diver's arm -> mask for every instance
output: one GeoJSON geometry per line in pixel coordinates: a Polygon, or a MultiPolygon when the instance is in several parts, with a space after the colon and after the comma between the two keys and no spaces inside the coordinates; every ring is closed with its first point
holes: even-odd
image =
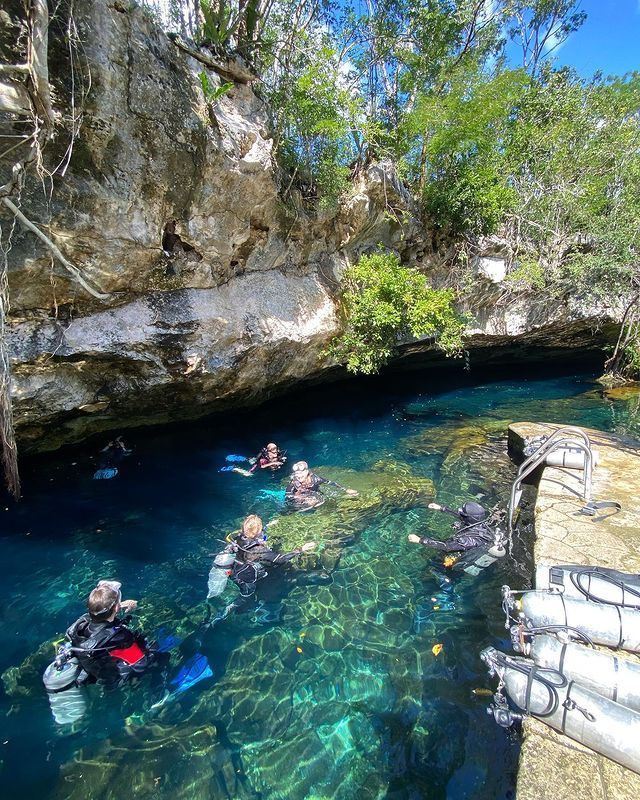
{"type": "Polygon", "coordinates": [[[459,543],[455,540],[451,539],[444,541],[438,540],[428,536],[420,537],[415,534],[410,534],[408,537],[409,541],[433,548],[443,552],[453,552],[462,549],[459,543]]]}
{"type": "Polygon", "coordinates": [[[347,494],[353,496],[357,496],[358,492],[355,490],[346,487],[336,482],[322,477],[314,474],[314,477],[317,479],[318,485],[323,483],[329,485],[334,486],[345,492],[347,494]]]}
{"type": "Polygon", "coordinates": [[[447,506],[436,503],[428,503],[428,509],[440,511],[444,513],[447,513],[454,516],[458,519],[460,519],[460,516],[457,510],[451,508],[447,506]]]}

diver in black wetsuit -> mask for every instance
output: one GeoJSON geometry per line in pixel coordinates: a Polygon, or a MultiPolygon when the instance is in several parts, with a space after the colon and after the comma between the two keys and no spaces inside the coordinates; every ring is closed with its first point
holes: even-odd
{"type": "Polygon", "coordinates": [[[358,496],[358,491],[346,488],[335,482],[321,477],[309,470],[307,462],[299,461],[294,464],[291,478],[285,492],[285,502],[295,510],[307,510],[318,507],[326,500],[320,491],[321,484],[336,486],[350,496],[358,496]]]}
{"type": "Polygon", "coordinates": [[[455,516],[457,520],[453,525],[454,533],[452,537],[443,541],[427,536],[420,537],[415,534],[409,534],[408,538],[411,542],[420,544],[449,553],[469,550],[481,546],[494,543],[495,539],[495,531],[489,526],[487,512],[481,505],[475,502],[466,502],[458,511],[436,503],[429,503],[428,508],[445,512],[455,516]]]}
{"type": "Polygon", "coordinates": [[[127,627],[130,617],[117,618],[118,611],[132,612],[137,606],[137,600],[121,600],[120,582],[102,580],[88,597],[88,613],[79,618],[66,632],[66,637],[71,645],[71,651],[88,677],[84,683],[98,682],[118,687],[128,680],[145,672],[154,660],[156,655],[142,634],[132,631],[127,627]]]}
{"type": "Polygon", "coordinates": [[[210,628],[233,612],[245,607],[255,594],[257,582],[269,574],[264,564],[278,565],[290,562],[294,558],[315,548],[315,543],[311,542],[305,544],[299,549],[284,553],[278,553],[272,550],[266,542],[266,532],[261,519],[255,515],[250,515],[243,522],[242,530],[232,537],[224,552],[233,553],[236,557],[231,569],[230,579],[240,588],[240,597],[224,609],[209,624],[210,628]]]}

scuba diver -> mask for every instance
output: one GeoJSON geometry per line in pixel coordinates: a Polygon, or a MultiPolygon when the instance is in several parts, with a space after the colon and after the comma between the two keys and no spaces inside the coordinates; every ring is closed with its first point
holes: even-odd
{"type": "Polygon", "coordinates": [[[223,609],[206,627],[212,627],[224,619],[231,613],[240,609],[248,604],[255,594],[258,581],[263,579],[269,574],[264,564],[278,565],[290,562],[294,558],[315,548],[315,543],[311,542],[304,544],[301,548],[285,553],[276,553],[266,542],[267,536],[266,527],[257,515],[249,515],[244,521],[240,532],[230,535],[228,546],[215,558],[209,578],[209,589],[208,600],[222,593],[226,584],[225,575],[240,589],[240,597],[223,609]]]}
{"type": "Polygon", "coordinates": [[[137,606],[137,600],[121,600],[121,585],[118,581],[101,580],[90,594],[87,602],[88,612],[80,618],[67,630],[64,643],[58,650],[56,658],[46,669],[43,678],[54,718],[59,725],[72,725],[80,721],[84,715],[87,703],[82,687],[95,682],[111,687],[120,686],[132,678],[142,675],[159,657],[143,635],[128,629],[129,615],[121,619],[116,616],[120,610],[131,613],[137,606]]]}
{"type": "Polygon", "coordinates": [[[285,493],[285,501],[293,509],[299,511],[306,511],[318,507],[324,503],[326,499],[320,491],[320,486],[324,484],[334,486],[344,491],[348,496],[357,497],[358,491],[341,486],[336,482],[323,478],[310,471],[306,461],[298,461],[292,467],[293,472],[285,493]]]}
{"type": "Polygon", "coordinates": [[[255,462],[248,472],[253,473],[260,469],[269,469],[274,472],[281,468],[285,463],[287,459],[286,453],[280,450],[276,444],[271,442],[266,445],[255,458],[255,462]]]}
{"type": "Polygon", "coordinates": [[[408,535],[408,540],[413,543],[418,543],[451,554],[458,553],[458,556],[447,555],[444,560],[444,567],[454,567],[474,576],[505,554],[503,533],[497,528],[492,527],[487,511],[478,503],[470,501],[457,510],[435,503],[429,503],[428,508],[453,515],[457,521],[453,523],[454,534],[448,539],[443,541],[428,536],[408,535]]]}
{"type": "Polygon", "coordinates": [[[110,479],[114,477],[118,474],[118,469],[117,465],[127,456],[131,454],[132,450],[127,448],[123,441],[122,435],[109,442],[100,452],[98,465],[98,469],[94,474],[94,479],[110,479]]]}
{"type": "Polygon", "coordinates": [[[129,614],[137,608],[137,600],[121,600],[121,582],[101,579],[90,594],[87,603],[88,613],[79,618],[66,632],[66,638],[70,644],[70,651],[87,677],[84,682],[98,682],[112,686],[120,686],[128,680],[144,673],[154,661],[156,653],[141,633],[132,631],[127,626],[131,618],[129,614]],[[122,610],[128,615],[120,619],[116,616],[122,610]]]}

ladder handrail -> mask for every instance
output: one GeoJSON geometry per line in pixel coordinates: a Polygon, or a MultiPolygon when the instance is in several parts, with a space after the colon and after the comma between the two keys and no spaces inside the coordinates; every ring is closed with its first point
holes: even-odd
{"type": "Polygon", "coordinates": [[[586,433],[578,428],[568,426],[556,430],[533,454],[526,459],[520,467],[512,487],[508,511],[508,525],[510,538],[513,530],[513,519],[516,506],[516,494],[521,488],[522,483],[527,476],[543,463],[547,455],[558,449],[570,447],[576,448],[585,455],[584,476],[584,487],[583,494],[584,500],[588,502],[591,498],[593,459],[593,454],[590,441],[586,433]],[[576,433],[582,437],[582,442],[569,438],[558,438],[558,435],[568,432],[576,433]]]}
{"type": "Polygon", "coordinates": [[[581,436],[586,446],[590,449],[591,445],[589,438],[585,432],[578,428],[570,426],[566,426],[555,430],[539,447],[539,448],[520,465],[518,475],[522,474],[524,470],[530,462],[537,458],[537,456],[548,451],[553,443],[558,440],[560,434],[568,433],[577,434],[581,436]]]}

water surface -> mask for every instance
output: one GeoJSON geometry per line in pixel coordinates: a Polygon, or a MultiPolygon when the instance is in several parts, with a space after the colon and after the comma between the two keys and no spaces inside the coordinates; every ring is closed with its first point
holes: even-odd
{"type": "MultiPolygon", "coordinates": [[[[0,586],[3,692],[0,698],[2,781],[5,796],[23,798],[145,798],[259,798],[269,800],[380,798],[512,798],[518,742],[493,723],[474,689],[491,685],[477,655],[481,648],[504,640],[498,590],[501,584],[523,585],[528,569],[528,542],[517,538],[513,554],[476,579],[465,578],[443,589],[441,570],[433,568],[433,552],[406,542],[409,532],[447,534],[450,520],[425,508],[432,499],[455,506],[472,497],[489,507],[506,504],[514,471],[506,453],[506,427],[511,420],[565,422],[638,435],[637,407],[604,399],[589,375],[550,377],[518,374],[507,380],[460,381],[434,387],[434,371],[308,391],[250,413],[124,435],[133,452],[110,482],[92,480],[101,441],[23,465],[24,499],[17,507],[5,501],[0,551],[5,579],[0,586]],[[39,677],[54,652],[52,643],[82,611],[86,596],[100,577],[118,577],[126,594],[141,601],[137,618],[151,637],[160,630],[175,631],[186,641],[172,662],[197,649],[207,655],[216,675],[155,714],[148,709],[157,695],[151,684],[105,695],[96,686],[87,691],[91,712],[77,733],[56,731],[39,677]],[[291,545],[308,538],[319,541],[319,554],[266,580],[256,603],[205,634],[202,630],[210,555],[249,512],[267,519],[281,515],[280,494],[286,476],[247,478],[217,471],[229,453],[252,455],[268,440],[276,440],[292,461],[303,457],[321,474],[361,490],[357,502],[335,496],[313,514],[286,517],[271,531],[271,542],[291,545]]],[[[213,611],[236,596],[231,583],[213,611]]]]}

